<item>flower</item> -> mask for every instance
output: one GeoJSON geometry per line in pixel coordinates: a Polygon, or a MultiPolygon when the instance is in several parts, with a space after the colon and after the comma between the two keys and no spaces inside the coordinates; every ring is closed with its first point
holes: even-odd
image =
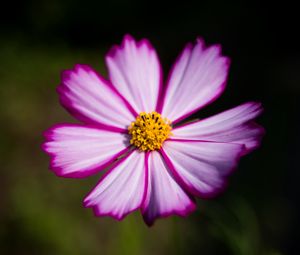
{"type": "Polygon", "coordinates": [[[86,65],[76,65],[74,69],[63,71],[62,81],[57,90],[61,104],[75,117],[85,124],[61,124],[53,126],[44,133],[46,140],[42,147],[51,157],[50,167],[56,175],[64,177],[83,178],[109,167],[108,171],[103,175],[100,181],[84,200],[84,207],[92,207],[96,216],[111,216],[119,221],[132,211],[140,209],[146,223],[151,226],[156,218],[168,216],[173,214],[185,216],[196,209],[194,196],[202,198],[211,198],[223,190],[227,184],[228,177],[236,167],[240,157],[259,147],[264,129],[252,121],[262,112],[261,103],[249,102],[211,117],[179,125],[181,121],[219,97],[225,88],[229,64],[229,59],[221,55],[220,46],[205,47],[203,40],[197,39],[196,43],[187,45],[172,67],[165,86],[163,84],[162,70],[155,50],[146,39],[136,42],[131,36],[125,35],[121,46],[114,46],[105,57],[109,73],[108,81],[86,65]]]}

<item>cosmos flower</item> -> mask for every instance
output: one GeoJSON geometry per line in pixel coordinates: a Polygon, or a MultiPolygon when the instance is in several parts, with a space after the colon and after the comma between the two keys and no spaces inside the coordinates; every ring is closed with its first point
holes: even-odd
{"type": "Polygon", "coordinates": [[[111,216],[119,221],[132,211],[140,209],[146,223],[151,226],[156,218],[172,215],[185,216],[195,210],[195,197],[211,198],[226,188],[228,177],[236,167],[240,158],[258,147],[264,132],[263,128],[252,121],[262,112],[261,103],[249,102],[211,117],[182,124],[184,119],[218,98],[225,88],[229,65],[229,59],[221,55],[220,46],[206,47],[200,38],[193,44],[188,44],[178,58],[172,68],[165,84],[163,82],[162,70],[155,50],[147,40],[136,41],[127,35],[120,46],[114,46],[105,58],[109,73],[109,80],[104,79],[91,68],[85,65],[76,65],[73,70],[67,70],[62,73],[62,80],[57,90],[61,104],[76,118],[84,124],[58,124],[46,131],[43,148],[51,157],[50,167],[56,175],[64,177],[83,178],[99,172],[104,169],[109,168],[95,187],[84,199],[84,207],[92,207],[96,216],[111,216]]]}

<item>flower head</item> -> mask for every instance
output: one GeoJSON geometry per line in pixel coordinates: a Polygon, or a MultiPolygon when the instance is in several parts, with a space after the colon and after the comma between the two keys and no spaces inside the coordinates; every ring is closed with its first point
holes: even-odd
{"type": "Polygon", "coordinates": [[[157,217],[163,217],[173,214],[184,216],[196,209],[194,196],[202,198],[213,197],[226,187],[229,174],[236,168],[239,158],[258,147],[264,132],[263,128],[252,121],[263,111],[260,103],[249,102],[205,119],[195,121],[180,125],[180,122],[219,97],[225,87],[229,64],[228,58],[221,55],[219,46],[205,47],[202,40],[198,39],[195,44],[188,44],[176,61],[164,86],[160,63],[154,49],[147,40],[136,41],[127,35],[120,46],[114,46],[105,57],[109,72],[109,80],[105,79],[89,67],[84,65],[76,65],[74,69],[62,72],[62,81],[57,90],[62,105],[83,124],[64,124],[56,125],[45,132],[43,148],[51,157],[50,167],[58,176],[78,178],[86,177],[109,167],[107,171],[96,186],[84,199],[84,206],[93,208],[96,216],[111,216],[120,220],[132,211],[140,209],[147,224],[151,225],[157,217]]]}

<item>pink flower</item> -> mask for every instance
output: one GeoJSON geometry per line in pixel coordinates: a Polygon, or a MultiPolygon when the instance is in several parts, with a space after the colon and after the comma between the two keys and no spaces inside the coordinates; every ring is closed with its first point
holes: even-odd
{"type": "Polygon", "coordinates": [[[175,125],[219,97],[225,88],[229,64],[229,59],[221,55],[219,46],[205,47],[202,40],[198,39],[194,45],[188,44],[175,62],[164,87],[161,67],[155,50],[147,40],[136,41],[127,35],[120,46],[114,46],[105,58],[109,73],[109,82],[88,66],[76,65],[74,69],[62,72],[62,81],[57,90],[61,103],[70,113],[85,124],[64,124],[56,125],[45,132],[45,142],[42,147],[51,157],[50,167],[56,175],[64,177],[83,178],[98,172],[110,165],[110,168],[84,200],[84,207],[92,207],[97,216],[111,216],[119,221],[132,211],[140,209],[147,224],[151,225],[157,217],[164,217],[173,214],[185,216],[196,209],[194,196],[202,198],[211,198],[226,188],[228,177],[236,167],[240,157],[250,152],[258,147],[264,132],[263,128],[252,121],[263,111],[260,103],[249,102],[223,112],[212,117],[180,125],[175,125]]]}

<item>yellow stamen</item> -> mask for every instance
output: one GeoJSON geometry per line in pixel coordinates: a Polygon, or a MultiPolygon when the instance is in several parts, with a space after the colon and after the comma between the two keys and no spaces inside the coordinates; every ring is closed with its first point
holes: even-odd
{"type": "Polygon", "coordinates": [[[166,118],[162,118],[160,114],[156,112],[147,113],[141,112],[137,117],[135,122],[132,122],[128,129],[130,135],[132,136],[130,142],[133,146],[134,145],[143,151],[157,150],[160,149],[163,143],[171,134],[171,122],[166,118]]]}

